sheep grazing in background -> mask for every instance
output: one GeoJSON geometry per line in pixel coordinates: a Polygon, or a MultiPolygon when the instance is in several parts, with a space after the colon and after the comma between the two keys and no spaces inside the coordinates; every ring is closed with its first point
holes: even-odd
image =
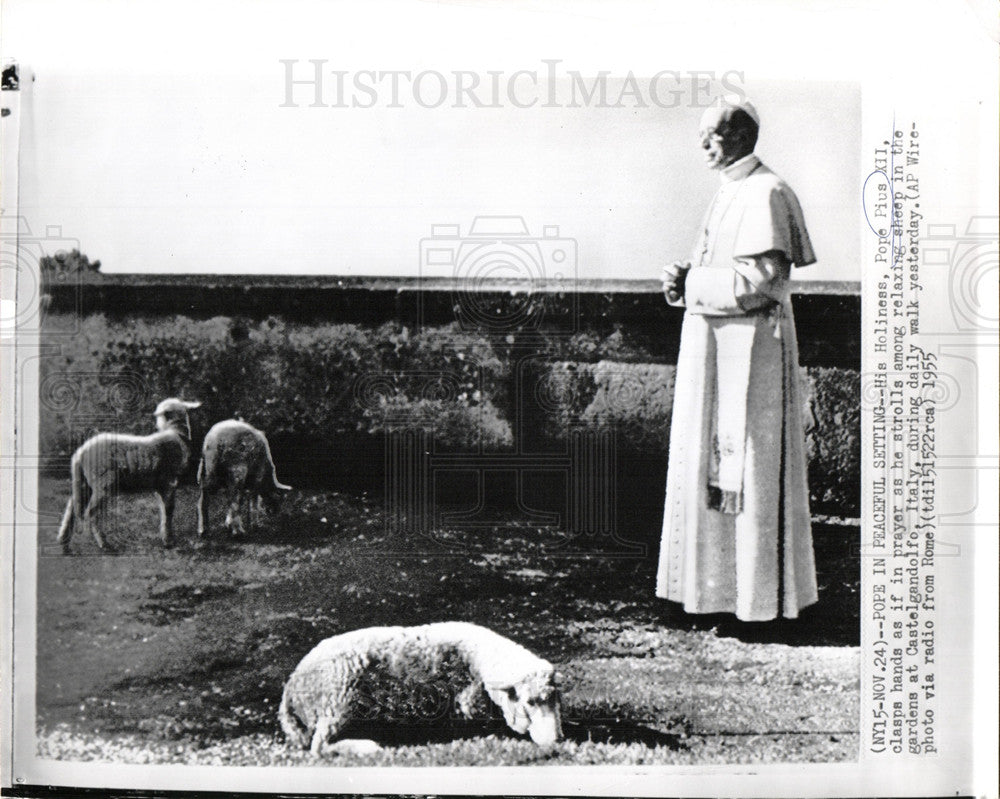
{"type": "Polygon", "coordinates": [[[233,536],[245,533],[241,512],[244,498],[253,507],[259,500],[270,513],[276,512],[284,495],[291,487],[278,482],[269,446],[264,433],[238,418],[219,422],[210,429],[204,440],[202,456],[198,471],[198,481],[201,489],[198,505],[198,535],[204,536],[209,514],[208,493],[223,488],[229,493],[229,506],[225,522],[233,536]]]}
{"type": "MultiPolygon", "coordinates": [[[[357,630],[323,640],[301,660],[285,685],[277,717],[288,741],[318,754],[352,721],[391,722],[453,718],[473,718],[483,692],[501,709],[507,725],[518,733],[528,733],[536,744],[547,746],[561,739],[560,707],[553,666],[514,642],[478,625],[462,622],[445,622],[413,627],[376,627],[357,630]]],[[[346,740],[329,747],[327,751],[370,751],[378,746],[368,740],[346,740]]]]}
{"type": "Polygon", "coordinates": [[[98,546],[105,551],[111,550],[94,518],[112,495],[128,491],[155,491],[160,499],[160,535],[165,546],[172,545],[172,520],[176,490],[181,475],[187,466],[191,452],[191,433],[188,411],[200,407],[201,402],[188,402],[175,398],[162,400],[154,411],[157,432],[144,436],[115,433],[101,433],[89,439],[76,450],[71,460],[72,493],[65,510],[58,535],[58,541],[64,553],[69,554],[69,546],[75,525],[88,526],[98,546]]]}

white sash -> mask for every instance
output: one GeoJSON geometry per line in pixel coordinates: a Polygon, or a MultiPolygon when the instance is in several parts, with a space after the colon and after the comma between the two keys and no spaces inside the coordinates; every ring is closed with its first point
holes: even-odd
{"type": "Polygon", "coordinates": [[[747,402],[753,347],[759,320],[756,316],[743,317],[705,318],[712,331],[716,346],[716,385],[713,394],[711,445],[707,476],[709,508],[729,514],[741,513],[743,505],[743,478],[746,443],[747,415],[747,402]]]}

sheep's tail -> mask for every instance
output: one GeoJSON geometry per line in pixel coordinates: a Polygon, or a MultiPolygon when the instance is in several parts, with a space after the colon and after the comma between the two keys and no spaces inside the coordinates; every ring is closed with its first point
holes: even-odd
{"type": "Polygon", "coordinates": [[[273,487],[279,490],[287,491],[291,490],[291,486],[283,484],[277,479],[276,469],[270,448],[269,443],[266,438],[262,434],[261,438],[263,442],[265,455],[270,468],[271,476],[273,487]]]}
{"type": "Polygon", "coordinates": [[[283,692],[281,701],[278,710],[278,719],[285,736],[287,743],[297,745],[302,748],[309,748],[311,741],[306,727],[302,722],[289,708],[288,692],[286,688],[283,692]]]}
{"type": "Polygon", "coordinates": [[[204,486],[204,482],[206,466],[205,465],[205,459],[203,456],[199,461],[197,472],[197,484],[200,486],[204,486]]]}

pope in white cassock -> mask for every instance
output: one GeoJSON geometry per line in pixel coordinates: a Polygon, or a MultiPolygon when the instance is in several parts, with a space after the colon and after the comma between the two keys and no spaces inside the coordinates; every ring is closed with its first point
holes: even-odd
{"type": "Polygon", "coordinates": [[[780,616],[791,618],[818,599],[810,521],[798,356],[789,289],[790,269],[816,262],[799,203],[791,189],[753,154],[760,122],[754,106],[745,101],[712,106],[702,118],[700,136],[707,165],[720,173],[722,183],[710,207],[690,263],[676,263],[664,269],[664,288],[669,304],[685,308],[677,370],[670,439],[664,521],[655,595],[681,603],[689,613],[734,613],[743,621],[766,621],[780,616]]]}

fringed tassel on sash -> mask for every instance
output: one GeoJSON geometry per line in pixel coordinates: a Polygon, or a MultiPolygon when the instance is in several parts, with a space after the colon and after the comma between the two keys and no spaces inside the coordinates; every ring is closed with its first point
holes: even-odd
{"type": "Polygon", "coordinates": [[[716,382],[712,412],[712,451],[708,466],[707,500],[709,509],[732,515],[740,514],[743,509],[743,480],[747,422],[746,413],[753,345],[757,330],[757,321],[754,317],[738,318],[728,317],[715,319],[707,317],[716,342],[716,382]]]}
{"type": "Polygon", "coordinates": [[[709,509],[732,515],[737,515],[743,511],[742,491],[724,490],[710,483],[708,486],[708,497],[707,501],[709,509]]]}

